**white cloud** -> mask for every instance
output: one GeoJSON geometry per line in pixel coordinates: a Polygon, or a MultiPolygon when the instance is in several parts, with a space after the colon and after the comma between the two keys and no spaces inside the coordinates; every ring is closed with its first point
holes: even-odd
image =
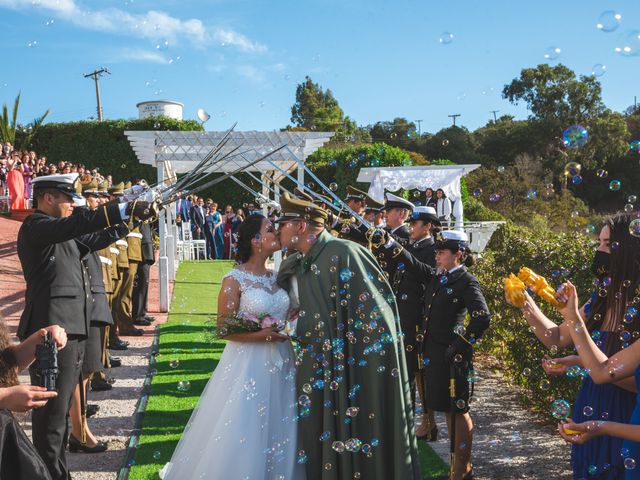
{"type": "Polygon", "coordinates": [[[243,52],[250,53],[264,53],[268,50],[265,45],[252,41],[246,36],[227,28],[213,27],[207,27],[198,19],[181,20],[162,11],[150,10],[142,14],[134,14],[118,8],[110,8],[99,10],[93,10],[83,7],[74,0],[0,0],[0,7],[18,10],[35,8],[69,22],[81,28],[97,31],[137,37],[156,41],[161,40],[173,43],[185,40],[197,47],[202,47],[215,43],[223,44],[234,47],[243,52]]]}
{"type": "Polygon", "coordinates": [[[141,49],[134,49],[126,48],[128,49],[123,49],[115,53],[112,60],[107,63],[116,63],[126,61],[131,61],[146,62],[162,64],[167,64],[170,62],[167,58],[157,51],[141,49]]]}
{"type": "Polygon", "coordinates": [[[256,67],[252,65],[244,64],[246,65],[240,65],[236,67],[236,70],[239,75],[253,82],[258,83],[264,83],[266,79],[263,71],[256,67]]]}

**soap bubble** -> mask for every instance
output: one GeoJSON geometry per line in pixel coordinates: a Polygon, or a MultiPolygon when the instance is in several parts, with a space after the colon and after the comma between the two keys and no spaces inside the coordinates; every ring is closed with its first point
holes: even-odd
{"type": "Polygon", "coordinates": [[[622,15],[612,10],[608,10],[601,13],[596,24],[596,28],[601,31],[606,33],[610,33],[618,29],[619,25],[620,26],[622,15]]]}
{"type": "Polygon", "coordinates": [[[190,381],[185,379],[186,380],[180,380],[177,385],[177,389],[182,392],[186,392],[191,388],[191,384],[190,381]]]}
{"type": "Polygon", "coordinates": [[[564,170],[564,175],[573,177],[574,176],[580,175],[581,171],[581,166],[579,163],[575,162],[570,162],[565,165],[564,170]]]}
{"type": "Polygon", "coordinates": [[[338,190],[338,184],[335,182],[331,182],[329,185],[329,189],[334,192],[338,190]]]}
{"type": "Polygon", "coordinates": [[[526,197],[529,200],[533,200],[537,198],[537,191],[533,189],[529,189],[527,192],[526,197]]]}
{"type": "Polygon", "coordinates": [[[445,147],[449,145],[449,140],[445,139],[442,142],[442,146],[446,146],[445,147]]]}
{"type": "Polygon", "coordinates": [[[497,170],[500,173],[504,173],[505,169],[505,167],[503,166],[499,166],[498,165],[497,170]]]}
{"type": "Polygon", "coordinates": [[[640,140],[635,140],[631,142],[630,141],[629,147],[630,145],[630,150],[636,153],[640,153],[640,140]]]}
{"type": "Polygon", "coordinates": [[[638,200],[637,199],[636,195],[629,195],[627,199],[628,202],[633,204],[634,203],[638,200]]]}
{"type": "Polygon", "coordinates": [[[497,193],[496,193],[489,195],[489,201],[494,203],[499,201],[501,199],[501,195],[497,193]]]}
{"type": "Polygon", "coordinates": [[[586,406],[583,408],[583,412],[584,416],[588,417],[592,416],[593,412],[593,408],[590,406],[586,406]]]}
{"type": "Polygon", "coordinates": [[[154,451],[152,455],[155,460],[159,460],[161,457],[161,453],[158,451],[154,451]]]}
{"type": "Polygon", "coordinates": [[[640,219],[635,219],[630,222],[629,227],[629,232],[632,236],[639,237],[640,237],[640,219]]]}
{"type": "Polygon", "coordinates": [[[558,59],[561,53],[561,49],[555,46],[551,46],[546,49],[544,54],[544,58],[548,60],[554,60],[558,59]]]}
{"type": "Polygon", "coordinates": [[[160,51],[166,51],[169,47],[169,42],[166,40],[161,40],[156,44],[155,48],[160,51]]]}
{"type": "Polygon", "coordinates": [[[441,44],[448,44],[452,43],[454,36],[452,33],[445,31],[440,35],[439,42],[441,44]]]}
{"type": "Polygon", "coordinates": [[[609,189],[612,191],[616,191],[620,190],[622,183],[620,180],[612,180],[609,184],[609,189]]]}
{"type": "Polygon", "coordinates": [[[561,420],[565,419],[569,417],[571,412],[571,406],[566,400],[560,399],[552,401],[551,412],[554,418],[561,420]]]}
{"type": "Polygon", "coordinates": [[[578,185],[582,184],[583,180],[583,178],[581,175],[577,175],[572,177],[572,184],[577,185],[578,185]]]}
{"type": "Polygon", "coordinates": [[[174,369],[179,367],[180,363],[178,359],[174,359],[169,362],[169,366],[174,369]]]}
{"type": "Polygon", "coordinates": [[[339,453],[343,453],[345,449],[345,446],[343,442],[339,441],[334,441],[332,444],[332,449],[335,451],[339,453]]]}
{"type": "Polygon", "coordinates": [[[629,457],[624,460],[624,465],[625,469],[630,470],[635,469],[636,467],[636,463],[635,459],[629,457]]]}
{"type": "Polygon", "coordinates": [[[34,41],[27,42],[29,43],[26,45],[30,48],[34,48],[38,46],[38,42],[34,40],[34,41]]]}
{"type": "Polygon", "coordinates": [[[564,130],[563,135],[563,142],[566,147],[572,148],[576,149],[582,147],[587,143],[589,135],[587,129],[580,125],[573,125],[564,130]]]}
{"type": "Polygon", "coordinates": [[[608,171],[604,169],[599,169],[596,174],[599,178],[606,178],[608,175],[608,171]]]}
{"type": "Polygon", "coordinates": [[[476,188],[473,192],[473,196],[478,197],[482,195],[483,191],[481,188],[476,188]]]}
{"type": "Polygon", "coordinates": [[[615,47],[615,51],[623,56],[627,57],[636,56],[640,53],[640,30],[634,30],[624,34],[621,39],[620,46],[615,47]]]}
{"type": "Polygon", "coordinates": [[[592,75],[593,75],[597,77],[602,77],[606,72],[606,65],[598,63],[598,64],[593,65],[592,70],[592,75]]]}
{"type": "Polygon", "coordinates": [[[634,209],[634,205],[629,203],[624,206],[624,211],[627,213],[629,213],[633,211],[634,209]]]}

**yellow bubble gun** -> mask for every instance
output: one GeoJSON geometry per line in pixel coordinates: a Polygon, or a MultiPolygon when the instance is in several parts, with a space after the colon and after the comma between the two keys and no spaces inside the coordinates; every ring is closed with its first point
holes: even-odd
{"type": "Polygon", "coordinates": [[[524,294],[525,288],[525,284],[518,277],[511,273],[508,277],[504,278],[504,287],[505,295],[507,299],[510,304],[519,308],[524,307],[525,299],[524,294]]]}
{"type": "Polygon", "coordinates": [[[544,277],[537,274],[527,267],[522,267],[518,273],[518,277],[526,286],[530,288],[541,298],[552,305],[556,308],[562,307],[565,305],[558,302],[555,297],[555,291],[548,283],[544,277]]]}

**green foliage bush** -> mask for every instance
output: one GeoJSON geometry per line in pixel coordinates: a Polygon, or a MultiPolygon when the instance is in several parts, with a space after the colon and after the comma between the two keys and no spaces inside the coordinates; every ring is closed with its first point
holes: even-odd
{"type": "Polygon", "coordinates": [[[155,167],[140,164],[136,157],[124,132],[131,130],[162,130],[201,131],[202,127],[197,121],[191,120],[181,121],[166,117],[155,117],[142,119],[124,120],[87,121],[64,123],[51,123],[41,126],[34,137],[30,147],[39,154],[47,157],[49,163],[56,163],[60,161],[68,161],[74,163],[81,163],[90,168],[98,168],[103,175],[111,174],[115,182],[137,178],[144,178],[151,183],[155,183],[157,176],[155,167]]]}
{"type": "MultiPolygon", "coordinates": [[[[492,355],[503,363],[505,377],[510,382],[525,388],[528,393],[521,398],[526,404],[548,413],[552,400],[561,398],[573,403],[579,386],[579,379],[548,377],[541,367],[541,359],[546,352],[552,356],[569,355],[570,351],[551,353],[537,340],[520,310],[508,305],[504,299],[503,278],[510,273],[517,273],[521,266],[526,266],[546,277],[552,287],[556,287],[567,278],[576,284],[582,302],[586,301],[591,292],[591,275],[589,271],[594,249],[588,237],[578,234],[553,233],[548,229],[534,230],[517,226],[510,222],[497,229],[473,272],[482,286],[492,318],[492,324],[479,344],[479,349],[492,355]],[[543,385],[549,380],[550,386],[543,385]]],[[[552,307],[536,298],[538,304],[549,318],[560,323],[561,317],[552,307]]]]}

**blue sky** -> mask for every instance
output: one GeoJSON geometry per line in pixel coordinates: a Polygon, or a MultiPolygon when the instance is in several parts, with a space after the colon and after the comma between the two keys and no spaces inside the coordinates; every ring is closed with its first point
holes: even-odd
{"type": "Polygon", "coordinates": [[[616,54],[615,48],[630,47],[635,54],[634,31],[640,31],[640,3],[636,0],[615,1],[589,0],[552,1],[492,0],[431,1],[291,0],[99,0],[0,0],[0,24],[3,67],[0,71],[0,102],[12,103],[17,92],[22,91],[21,121],[26,122],[50,107],[50,121],[82,120],[96,114],[94,84],[82,75],[104,65],[113,73],[101,81],[105,118],[136,118],[135,104],[144,100],[171,99],[185,103],[184,118],[195,118],[196,109],[203,107],[213,116],[206,126],[210,131],[224,129],[237,120],[239,130],[275,130],[288,124],[296,86],[307,74],[334,93],[346,113],[362,125],[399,116],[422,121],[422,131],[433,132],[451,124],[447,114],[462,114],[459,123],[473,130],[487,122],[493,109],[522,118],[528,114],[522,106],[512,106],[501,98],[500,90],[524,68],[544,63],[548,47],[560,48],[559,60],[581,74],[590,74],[595,64],[606,64],[606,72],[601,78],[605,103],[614,110],[621,110],[633,103],[634,94],[640,96],[640,56],[616,54]],[[608,34],[596,28],[600,14],[610,9],[622,15],[618,29],[608,34]],[[444,31],[454,35],[449,45],[438,42],[444,31]]]}

